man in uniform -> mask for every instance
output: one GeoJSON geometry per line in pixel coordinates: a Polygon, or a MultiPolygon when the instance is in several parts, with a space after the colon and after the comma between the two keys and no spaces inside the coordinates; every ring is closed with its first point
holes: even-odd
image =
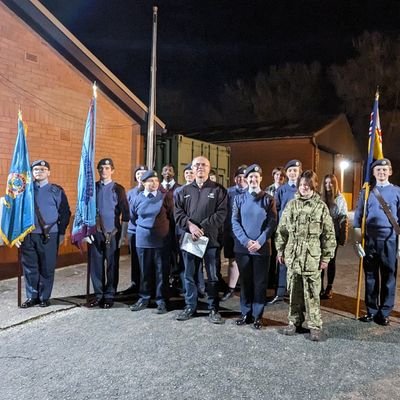
{"type": "MultiPolygon", "coordinates": [[[[375,322],[386,327],[390,323],[389,316],[394,306],[396,286],[397,257],[399,250],[400,194],[400,187],[394,185],[389,182],[389,178],[392,174],[392,168],[390,160],[383,158],[375,161],[371,166],[373,175],[376,179],[376,183],[370,192],[367,203],[365,242],[365,255],[363,262],[365,277],[365,302],[367,309],[367,314],[359,319],[364,322],[375,322]]],[[[364,189],[359,197],[354,217],[355,240],[361,242],[361,226],[364,207],[365,192],[364,189]]]]}
{"type": "MultiPolygon", "coordinates": [[[[209,318],[210,322],[220,324],[224,322],[218,312],[219,306],[217,266],[217,252],[219,248],[218,235],[220,229],[223,225],[227,214],[227,193],[225,188],[209,179],[210,167],[210,161],[202,155],[193,159],[192,163],[195,179],[192,183],[183,187],[176,196],[175,209],[175,217],[176,223],[181,229],[190,234],[194,242],[203,236],[208,237],[209,241],[203,258],[205,262],[208,278],[208,300],[210,313],[209,318]]],[[[185,267],[185,300],[186,306],[182,312],[177,316],[177,320],[182,321],[190,319],[196,311],[198,297],[196,278],[202,259],[186,251],[182,251],[185,267]]]]}
{"type": "Polygon", "coordinates": [[[127,233],[128,222],[130,218],[129,207],[124,187],[113,181],[112,176],[115,170],[112,159],[108,158],[104,158],[98,162],[97,168],[100,178],[96,183],[97,230],[94,236],[94,240],[87,238],[89,244],[88,251],[91,278],[96,298],[88,305],[91,307],[109,308],[113,306],[116,289],[118,284],[119,254],[119,249],[125,240],[127,233]]]}
{"type": "MultiPolygon", "coordinates": [[[[288,202],[294,198],[297,191],[297,181],[302,171],[302,164],[299,160],[295,159],[290,161],[285,165],[285,169],[288,181],[277,189],[276,194],[275,192],[276,207],[278,214],[278,221],[279,221],[288,202]]],[[[278,262],[278,284],[275,298],[267,304],[273,305],[283,301],[286,291],[287,270],[286,265],[278,262]]]]}
{"type": "Polygon", "coordinates": [[[24,272],[27,300],[20,306],[23,308],[28,308],[37,304],[41,307],[46,307],[50,305],[50,299],[53,286],[58,247],[64,240],[65,233],[71,214],[67,198],[63,189],[59,186],[49,182],[50,170],[50,166],[48,162],[44,160],[37,160],[32,163],[31,167],[34,180],[35,224],[35,230],[31,233],[27,235],[22,243],[18,242],[16,244],[21,250],[21,260],[24,272]]]}
{"type": "MultiPolygon", "coordinates": [[[[136,227],[130,220],[128,224],[128,236],[131,260],[131,285],[125,290],[118,293],[121,295],[130,295],[138,292],[140,285],[140,269],[137,252],[136,251],[136,227]]],[[[145,165],[140,165],[135,168],[134,173],[134,178],[137,183],[138,184],[127,192],[127,198],[130,209],[132,207],[137,196],[143,189],[141,178],[146,171],[148,171],[148,167],[145,165]]]]}
{"type": "Polygon", "coordinates": [[[160,191],[163,193],[170,191],[172,191],[173,192],[176,188],[180,186],[174,179],[175,175],[174,166],[171,164],[167,164],[163,166],[161,174],[163,178],[163,180],[161,183],[160,187],[160,191]]]}

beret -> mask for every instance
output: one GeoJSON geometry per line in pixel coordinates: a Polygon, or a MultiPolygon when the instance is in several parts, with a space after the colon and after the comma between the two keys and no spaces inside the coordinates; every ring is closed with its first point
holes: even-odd
{"type": "Polygon", "coordinates": [[[382,158],[377,160],[372,163],[371,168],[372,169],[377,166],[390,166],[391,168],[391,164],[390,160],[386,158],[382,158]]]}
{"type": "Polygon", "coordinates": [[[238,167],[236,171],[234,176],[236,177],[241,174],[245,174],[245,171],[247,167],[247,165],[242,165],[238,167]]]}
{"type": "Polygon", "coordinates": [[[259,172],[257,173],[262,174],[262,170],[260,166],[257,164],[253,164],[251,165],[245,169],[244,174],[246,178],[247,178],[250,173],[255,172],[259,172]]]}
{"type": "Polygon", "coordinates": [[[286,170],[291,167],[298,167],[302,168],[302,164],[299,160],[295,159],[288,161],[287,164],[285,166],[285,170],[286,170]]]}
{"type": "Polygon", "coordinates": [[[97,165],[97,169],[101,168],[100,167],[100,166],[105,165],[110,165],[113,169],[114,167],[114,166],[113,162],[111,158],[104,158],[99,161],[97,165]]]}
{"type": "Polygon", "coordinates": [[[40,166],[47,167],[50,171],[50,166],[48,162],[44,160],[37,160],[33,162],[32,161],[31,168],[31,169],[36,166],[40,166]]]}
{"type": "Polygon", "coordinates": [[[159,178],[158,177],[158,175],[156,171],[152,170],[148,170],[142,175],[141,180],[143,182],[144,182],[148,179],[155,177],[159,178]]]}

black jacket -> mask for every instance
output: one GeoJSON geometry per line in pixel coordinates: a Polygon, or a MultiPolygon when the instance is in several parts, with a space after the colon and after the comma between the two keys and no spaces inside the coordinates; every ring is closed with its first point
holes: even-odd
{"type": "Polygon", "coordinates": [[[186,232],[189,232],[188,225],[189,220],[204,230],[205,234],[209,239],[208,247],[219,247],[218,236],[219,230],[223,225],[228,212],[227,205],[227,191],[223,186],[208,179],[203,185],[200,190],[195,181],[189,185],[183,186],[177,194],[175,200],[175,219],[177,226],[186,232]]]}

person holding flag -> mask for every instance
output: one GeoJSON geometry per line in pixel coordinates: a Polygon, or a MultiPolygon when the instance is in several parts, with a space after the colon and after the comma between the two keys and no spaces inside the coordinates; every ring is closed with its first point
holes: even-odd
{"type": "Polygon", "coordinates": [[[365,301],[367,313],[359,319],[363,322],[375,322],[386,327],[390,323],[389,316],[394,306],[396,286],[397,258],[399,254],[400,216],[400,187],[390,184],[389,179],[392,174],[392,168],[390,160],[383,157],[382,144],[382,138],[379,115],[379,95],[377,91],[370,120],[368,161],[366,167],[365,182],[359,197],[354,217],[354,229],[356,244],[360,257],[360,264],[358,288],[356,317],[358,317],[362,276],[361,271],[363,266],[365,277],[365,301]]]}
{"type": "Polygon", "coordinates": [[[50,166],[48,162],[44,160],[37,160],[31,164],[34,186],[35,229],[22,240],[18,240],[15,245],[21,248],[21,260],[24,273],[27,299],[21,306],[21,308],[28,308],[37,304],[41,307],[46,307],[50,305],[50,299],[54,281],[54,276],[58,250],[59,245],[64,241],[65,233],[71,214],[67,198],[65,193],[62,187],[55,184],[49,183],[50,170],[50,166]]]}

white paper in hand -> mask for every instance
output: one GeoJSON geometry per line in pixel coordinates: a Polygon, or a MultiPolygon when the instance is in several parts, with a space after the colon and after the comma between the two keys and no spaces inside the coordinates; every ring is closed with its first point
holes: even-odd
{"type": "Polygon", "coordinates": [[[204,255],[209,241],[209,238],[205,236],[200,237],[198,240],[195,241],[194,242],[190,233],[185,233],[184,236],[181,247],[181,249],[190,253],[202,259],[204,255]]]}

